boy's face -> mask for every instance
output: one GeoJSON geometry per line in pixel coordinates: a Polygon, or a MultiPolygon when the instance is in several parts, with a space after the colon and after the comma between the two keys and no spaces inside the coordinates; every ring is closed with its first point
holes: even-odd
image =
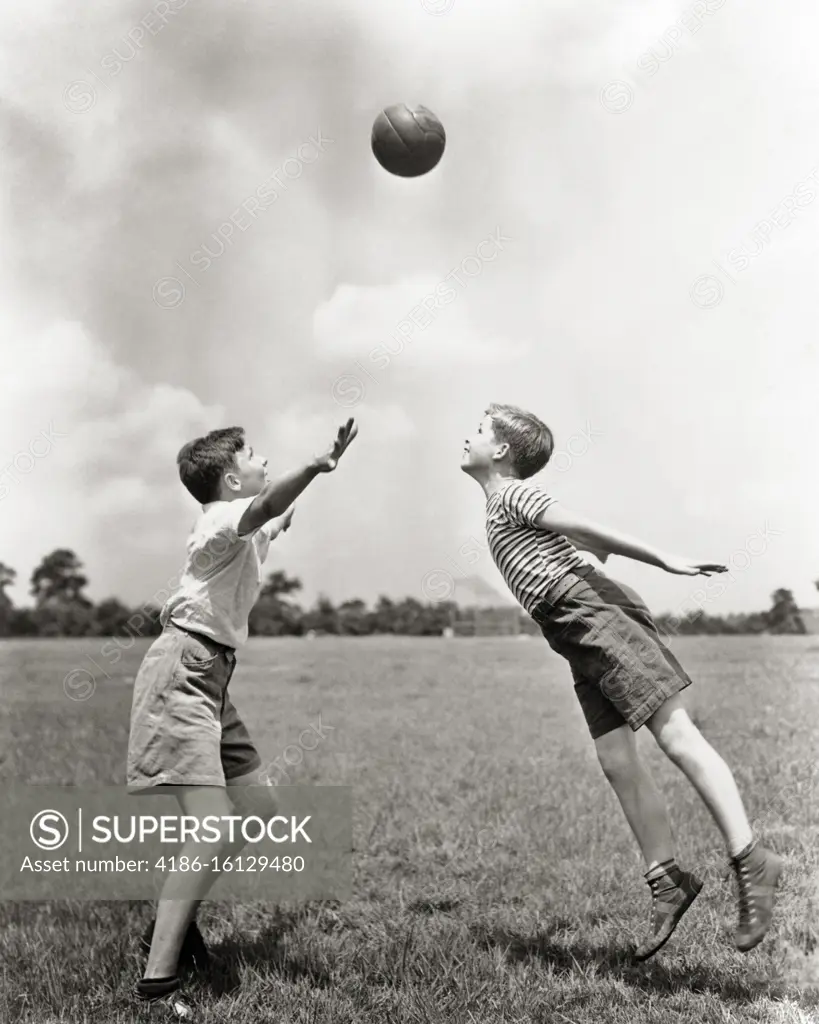
{"type": "Polygon", "coordinates": [[[268,481],[267,468],[267,458],[256,452],[248,443],[236,453],[235,462],[236,469],[225,474],[224,481],[227,499],[234,498],[249,497],[257,495],[268,481]]]}
{"type": "Polygon", "coordinates": [[[492,417],[486,414],[481,421],[476,432],[466,440],[462,454],[461,467],[464,472],[471,473],[477,470],[490,469],[498,463],[496,456],[501,455],[504,444],[496,439],[494,435],[492,417]]]}

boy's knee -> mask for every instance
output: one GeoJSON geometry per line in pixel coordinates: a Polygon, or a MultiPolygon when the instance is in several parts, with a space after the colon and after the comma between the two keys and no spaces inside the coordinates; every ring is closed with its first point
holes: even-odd
{"type": "Polygon", "coordinates": [[[598,759],[604,775],[610,780],[623,780],[636,777],[640,770],[639,762],[634,758],[618,753],[608,752],[604,754],[598,753],[598,759]]]}
{"type": "Polygon", "coordinates": [[[624,779],[636,775],[640,769],[640,763],[636,750],[631,743],[624,742],[616,733],[612,733],[598,739],[596,746],[597,757],[603,773],[610,779],[624,779]]]}
{"type": "Polygon", "coordinates": [[[684,761],[695,753],[701,738],[699,732],[690,720],[686,719],[679,721],[668,721],[655,734],[656,740],[661,749],[675,764],[684,761]]]}
{"type": "Polygon", "coordinates": [[[257,817],[266,823],[278,813],[278,804],[275,797],[276,787],[269,784],[254,786],[236,786],[229,789],[230,798],[238,814],[257,817]]]}

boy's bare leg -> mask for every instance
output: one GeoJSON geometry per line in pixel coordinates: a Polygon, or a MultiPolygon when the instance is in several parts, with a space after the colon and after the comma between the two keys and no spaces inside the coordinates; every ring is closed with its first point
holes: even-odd
{"type": "Polygon", "coordinates": [[[690,718],[678,694],[666,701],[647,723],[659,746],[687,777],[702,798],[723,835],[737,877],[739,896],[739,924],[735,933],[736,947],[742,951],[748,951],[760,943],[770,927],[774,904],[775,892],[783,867],[782,858],[755,841],[740,794],[730,768],[703,736],[690,718]]]}
{"type": "Polygon", "coordinates": [[[735,857],[751,843],[753,836],[743,803],[730,768],[690,719],[679,694],[668,700],[652,717],[647,724],[661,749],[688,778],[706,805],[723,836],[730,856],[735,857]]]}
{"type": "Polygon", "coordinates": [[[643,961],[654,955],[670,938],[681,919],[702,888],[702,882],[694,875],[681,870],[675,860],[673,838],[664,800],[638,754],[635,734],[628,725],[624,725],[596,739],[597,754],[603,771],[615,792],[645,860],[648,869],[645,875],[652,894],[651,914],[647,931],[634,953],[636,960],[643,961]]]}
{"type": "MultiPolygon", "coordinates": [[[[226,825],[223,842],[208,845],[207,861],[201,872],[168,876],[159,899],[152,942],[144,979],[172,978],[177,972],[180,953],[186,932],[200,905],[220,873],[211,867],[210,858],[227,859],[239,853],[246,843],[241,834],[236,834],[231,844],[226,825]]],[[[228,789],[217,787],[183,787],[175,792],[183,814],[201,819],[208,815],[219,817],[240,814],[272,815],[276,812],[272,786],[252,791],[247,787],[259,785],[258,774],[254,773],[228,782],[228,789]]],[[[176,855],[177,859],[187,855],[191,859],[197,856],[204,862],[201,845],[189,840],[176,855]]]]}
{"type": "Polygon", "coordinates": [[[627,724],[595,739],[598,760],[605,775],[617,796],[630,827],[639,845],[649,871],[674,858],[673,838],[664,800],[639,756],[636,743],[636,735],[627,724]]]}

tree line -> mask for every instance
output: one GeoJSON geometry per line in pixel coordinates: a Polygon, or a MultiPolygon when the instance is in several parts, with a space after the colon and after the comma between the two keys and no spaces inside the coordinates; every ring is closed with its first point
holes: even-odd
{"type": "MultiPolygon", "coordinates": [[[[454,602],[423,603],[409,596],[396,601],[381,595],[372,608],[358,598],[336,604],[322,594],[310,608],[303,608],[294,597],[303,588],[300,580],[279,570],[269,574],[248,622],[251,636],[297,636],[319,634],[355,636],[393,634],[416,636],[439,636],[449,628],[456,634],[472,634],[476,632],[539,633],[537,625],[520,609],[479,610],[461,607],[454,602]]],[[[33,606],[16,608],[6,591],[17,578],[15,570],[0,562],[0,637],[156,636],[161,632],[160,607],[150,603],[131,609],[114,596],[95,604],[83,593],[89,582],[77,555],[69,549],[57,549],[44,557],[29,579],[33,606]]],[[[770,610],[716,616],[697,608],[683,616],[659,615],[656,619],[659,630],[668,635],[771,634],[801,634],[807,631],[791,591],[781,587],[774,592],[770,610]]]]}

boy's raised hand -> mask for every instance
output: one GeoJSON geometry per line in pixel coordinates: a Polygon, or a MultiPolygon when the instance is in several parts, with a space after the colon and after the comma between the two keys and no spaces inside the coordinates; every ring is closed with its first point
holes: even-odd
{"type": "Polygon", "coordinates": [[[333,444],[327,452],[316,458],[314,465],[319,472],[332,472],[336,467],[339,459],[344,452],[357,435],[358,429],[352,416],[343,427],[339,428],[337,437],[333,444]]]}
{"type": "Polygon", "coordinates": [[[729,568],[725,565],[720,563],[700,562],[694,562],[683,559],[671,557],[663,560],[663,569],[669,573],[692,576],[701,575],[709,576],[713,574],[727,572],[729,568]]]}

